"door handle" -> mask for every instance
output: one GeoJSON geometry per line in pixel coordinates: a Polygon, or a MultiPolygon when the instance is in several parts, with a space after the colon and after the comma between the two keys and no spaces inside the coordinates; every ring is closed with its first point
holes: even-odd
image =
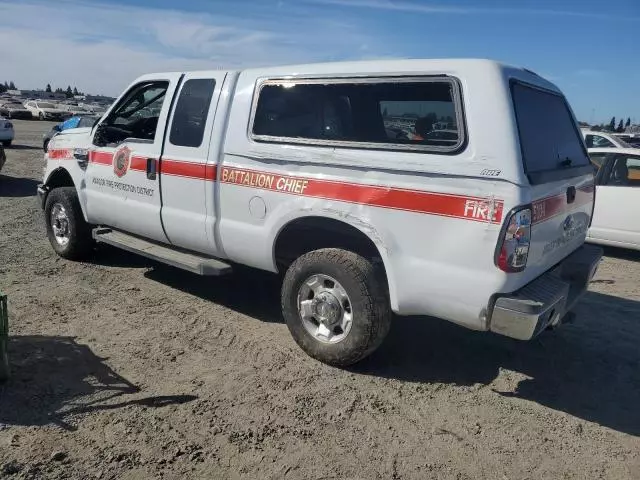
{"type": "Polygon", "coordinates": [[[157,163],[155,158],[147,158],[146,161],[146,172],[147,178],[151,180],[155,180],[156,179],[157,171],[157,163]]]}
{"type": "Polygon", "coordinates": [[[567,197],[567,203],[570,204],[574,202],[576,197],[576,190],[575,186],[572,186],[568,187],[566,195],[567,197]]]}

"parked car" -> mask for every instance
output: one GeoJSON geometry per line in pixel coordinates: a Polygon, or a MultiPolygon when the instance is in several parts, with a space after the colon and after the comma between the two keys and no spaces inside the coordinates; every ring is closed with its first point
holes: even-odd
{"type": "Polygon", "coordinates": [[[5,147],[9,147],[14,139],[15,134],[13,124],[7,119],[0,117],[0,143],[5,147]]]}
{"type": "Polygon", "coordinates": [[[24,107],[24,106],[20,101],[16,100],[10,100],[8,101],[0,101],[0,115],[10,119],[31,119],[32,115],[30,111],[24,107]]]}
{"type": "Polygon", "coordinates": [[[82,116],[75,116],[53,126],[48,132],[43,135],[43,148],[44,152],[48,152],[48,145],[53,137],[61,132],[71,129],[87,127],[92,127],[93,125],[100,117],[92,115],[84,115],[82,116]]]}
{"type": "Polygon", "coordinates": [[[468,328],[527,341],[573,317],[571,309],[583,295],[600,262],[602,248],[584,245],[594,203],[594,174],[574,114],[559,88],[532,72],[484,60],[439,59],[344,62],[225,71],[173,72],[144,75],[131,83],[97,125],[81,134],[58,134],[51,140],[43,180],[37,190],[51,248],[63,258],[76,259],[90,257],[95,242],[107,244],[201,275],[227,275],[239,264],[284,275],[280,297],[283,316],[295,341],[309,356],[340,367],[355,363],[377,349],[388,332],[394,315],[433,315],[468,328]],[[456,119],[456,139],[399,139],[385,128],[384,110],[415,124],[436,112],[456,119]]]}
{"type": "Polygon", "coordinates": [[[59,121],[64,120],[72,116],[72,114],[61,109],[56,105],[50,102],[34,100],[25,102],[25,106],[31,113],[33,118],[36,118],[42,120],[57,120],[59,121]]]}
{"type": "Polygon", "coordinates": [[[585,129],[581,129],[587,148],[629,148],[630,146],[621,138],[612,133],[585,129]]]}
{"type": "Polygon", "coordinates": [[[6,162],[6,154],[4,149],[2,145],[0,145],[0,171],[1,171],[6,162]]]}
{"type": "Polygon", "coordinates": [[[629,145],[635,148],[639,148],[640,146],[640,134],[636,133],[615,133],[614,135],[618,138],[622,140],[629,145]]]}
{"type": "Polygon", "coordinates": [[[459,134],[457,130],[444,129],[442,130],[434,130],[428,133],[425,138],[431,141],[439,141],[443,145],[452,144],[456,144],[459,140],[459,134]]]}
{"type": "Polygon", "coordinates": [[[588,232],[587,241],[600,244],[640,250],[640,148],[598,148],[589,150],[589,155],[593,164],[599,169],[596,178],[596,199],[592,223],[588,232]]]}
{"type": "Polygon", "coordinates": [[[70,113],[73,116],[83,115],[87,115],[92,113],[90,109],[86,108],[86,107],[75,104],[59,104],[58,107],[60,109],[70,113]]]}

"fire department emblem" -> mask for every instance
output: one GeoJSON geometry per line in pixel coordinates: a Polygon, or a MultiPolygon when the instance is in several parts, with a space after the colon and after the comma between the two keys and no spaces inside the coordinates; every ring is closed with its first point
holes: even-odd
{"type": "Polygon", "coordinates": [[[113,158],[113,164],[114,172],[119,178],[125,175],[128,169],[130,162],[131,150],[125,146],[121,149],[116,151],[113,158]]]}

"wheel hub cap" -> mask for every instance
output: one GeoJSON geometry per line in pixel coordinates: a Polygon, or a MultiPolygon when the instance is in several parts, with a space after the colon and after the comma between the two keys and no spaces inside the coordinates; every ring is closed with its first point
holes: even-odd
{"type": "Polygon", "coordinates": [[[342,308],[337,298],[329,292],[320,293],[317,298],[313,300],[314,304],[314,308],[318,321],[326,325],[332,325],[339,321],[342,315],[342,308]]]}
{"type": "Polygon", "coordinates": [[[300,318],[305,329],[317,340],[323,343],[337,343],[345,339],[351,330],[352,318],[351,302],[347,293],[340,283],[330,276],[320,274],[309,277],[300,287],[298,294],[298,306],[300,318]]]}
{"type": "Polygon", "coordinates": [[[55,239],[58,244],[65,247],[68,244],[70,231],[69,224],[69,218],[65,208],[60,204],[55,204],[51,211],[51,224],[55,239]]]}

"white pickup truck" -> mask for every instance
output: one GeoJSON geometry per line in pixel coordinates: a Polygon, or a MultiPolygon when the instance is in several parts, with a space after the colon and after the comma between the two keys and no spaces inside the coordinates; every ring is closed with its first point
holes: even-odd
{"type": "Polygon", "coordinates": [[[570,309],[587,288],[603,253],[599,247],[583,245],[594,207],[594,175],[575,116],[558,88],[534,73],[481,59],[348,62],[228,71],[147,74],[133,82],[94,127],[70,130],[54,137],[48,151],[43,183],[37,187],[51,244],[59,255],[72,259],[86,257],[99,241],[202,275],[229,274],[235,263],[284,274],[281,297],[283,315],[295,341],[312,357],[335,366],[357,362],[379,346],[389,329],[393,314],[436,316],[469,328],[527,340],[570,317],[570,309]]]}

